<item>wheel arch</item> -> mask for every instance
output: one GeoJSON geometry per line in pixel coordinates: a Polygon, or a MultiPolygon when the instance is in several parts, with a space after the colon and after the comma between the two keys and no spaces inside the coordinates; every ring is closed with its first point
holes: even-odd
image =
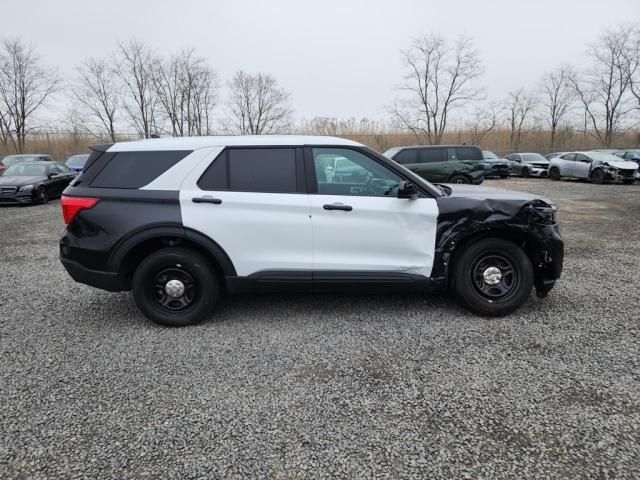
{"type": "Polygon", "coordinates": [[[226,286],[226,276],[236,276],[236,270],[229,256],[219,244],[207,236],[201,233],[177,224],[166,224],[153,226],[133,233],[118,243],[108,261],[108,271],[117,272],[125,289],[129,291],[133,273],[142,260],[149,254],[161,248],[178,246],[196,251],[208,259],[215,270],[222,284],[226,286]]]}

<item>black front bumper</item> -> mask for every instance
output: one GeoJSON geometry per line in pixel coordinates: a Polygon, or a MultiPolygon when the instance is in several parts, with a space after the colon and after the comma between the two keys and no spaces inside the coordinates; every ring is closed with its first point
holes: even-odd
{"type": "Polygon", "coordinates": [[[536,295],[542,298],[546,296],[550,290],[554,287],[556,280],[560,278],[563,269],[564,255],[564,242],[560,234],[557,224],[545,226],[534,234],[542,248],[538,249],[531,255],[534,266],[534,286],[536,290],[536,295]]]}
{"type": "Polygon", "coordinates": [[[104,290],[115,292],[124,290],[123,282],[117,272],[108,272],[88,269],[77,262],[67,259],[61,257],[60,259],[64,267],[72,278],[77,282],[81,283],[104,290]]]}

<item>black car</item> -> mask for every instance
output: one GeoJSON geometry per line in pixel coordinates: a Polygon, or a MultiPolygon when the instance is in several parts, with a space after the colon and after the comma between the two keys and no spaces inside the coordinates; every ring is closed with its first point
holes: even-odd
{"type": "Polygon", "coordinates": [[[7,168],[0,176],[0,204],[14,204],[47,203],[49,199],[61,196],[62,192],[77,174],[64,165],[53,162],[36,161],[38,162],[24,162],[16,163],[7,168]]]}

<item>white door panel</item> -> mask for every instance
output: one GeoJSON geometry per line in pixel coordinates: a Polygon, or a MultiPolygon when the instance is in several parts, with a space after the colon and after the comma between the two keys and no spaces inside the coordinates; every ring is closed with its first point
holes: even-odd
{"type": "Polygon", "coordinates": [[[313,230],[313,270],[370,271],[396,271],[429,276],[433,265],[438,210],[436,200],[424,198],[412,200],[389,197],[348,196],[330,195],[309,195],[313,230]],[[352,211],[325,210],[323,205],[340,204],[352,206],[352,211]]]}
{"type": "Polygon", "coordinates": [[[220,245],[229,256],[239,276],[246,276],[264,270],[312,270],[312,235],[308,196],[304,194],[251,193],[245,192],[215,191],[204,191],[197,189],[182,189],[180,196],[183,224],[208,236],[220,245]],[[210,196],[221,200],[221,204],[193,203],[193,197],[210,196]]]}

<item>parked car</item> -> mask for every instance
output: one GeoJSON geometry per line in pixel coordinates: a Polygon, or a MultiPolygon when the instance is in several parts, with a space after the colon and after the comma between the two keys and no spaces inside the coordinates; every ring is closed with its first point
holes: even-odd
{"type": "Polygon", "coordinates": [[[437,146],[398,147],[387,150],[384,155],[409,169],[428,181],[436,183],[481,184],[484,179],[484,169],[482,152],[477,146],[455,145],[437,146]]]}
{"type": "Polygon", "coordinates": [[[507,178],[510,174],[510,169],[508,160],[499,158],[494,152],[488,151],[482,151],[484,168],[484,178],[492,177],[507,178]]]}
{"type": "Polygon", "coordinates": [[[633,149],[629,150],[623,150],[619,151],[614,154],[615,155],[625,160],[637,162],[639,166],[640,164],[640,149],[633,149]]]}
{"type": "Polygon", "coordinates": [[[534,286],[539,297],[545,297],[561,274],[563,259],[563,242],[557,229],[554,204],[540,196],[521,192],[462,185],[434,185],[399,164],[358,143],[341,138],[293,136],[175,137],[95,146],[83,173],[65,190],[61,203],[66,228],[60,241],[60,258],[65,268],[76,281],[111,291],[131,290],[139,309],[150,319],[163,325],[182,326],[201,321],[215,306],[222,290],[230,293],[290,289],[315,291],[356,289],[388,292],[394,288],[400,291],[452,290],[467,308],[484,315],[504,315],[524,304],[534,286]],[[348,179],[324,174],[332,164],[335,170],[366,172],[348,179]]]}
{"type": "Polygon", "coordinates": [[[76,173],[65,166],[55,162],[35,161],[24,162],[20,161],[8,167],[0,176],[0,204],[47,203],[49,199],[59,197],[76,175],[76,173]]]}
{"type": "Polygon", "coordinates": [[[66,160],[65,165],[71,169],[77,172],[81,172],[87,159],[89,158],[89,154],[80,154],[76,155],[72,155],[66,160]]]}
{"type": "Polygon", "coordinates": [[[583,152],[570,152],[551,160],[549,172],[550,179],[557,180],[566,177],[584,179],[591,179],[593,183],[600,184],[607,182],[615,182],[632,183],[637,179],[638,173],[638,166],[635,162],[623,160],[616,156],[600,151],[587,151],[583,152]]]}
{"type": "Polygon", "coordinates": [[[511,174],[518,175],[524,177],[547,177],[549,162],[545,157],[538,153],[513,153],[506,156],[506,159],[510,161],[511,174]]]}
{"type": "Polygon", "coordinates": [[[36,161],[47,161],[51,162],[54,161],[51,155],[43,154],[18,154],[14,155],[10,155],[5,157],[0,162],[0,174],[7,168],[15,163],[19,162],[36,161]]]}

